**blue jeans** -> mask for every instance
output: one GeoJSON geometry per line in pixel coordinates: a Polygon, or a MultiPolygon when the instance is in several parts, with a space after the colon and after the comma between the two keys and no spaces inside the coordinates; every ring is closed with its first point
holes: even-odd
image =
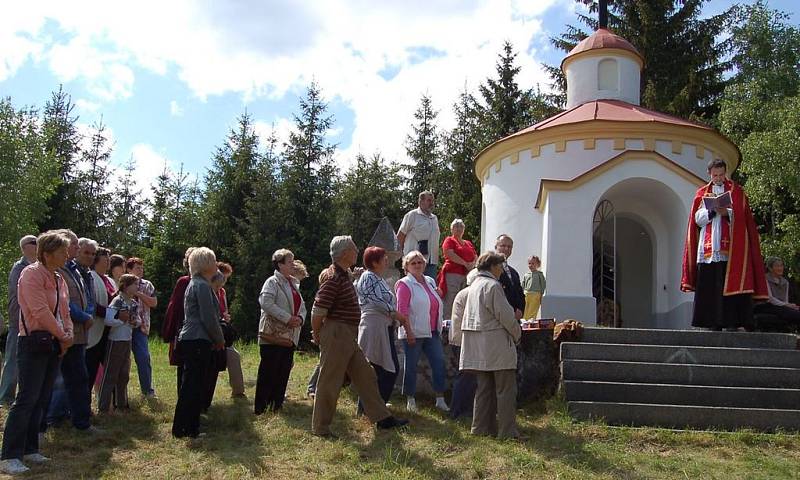
{"type": "Polygon", "coordinates": [[[137,369],[140,387],[143,394],[149,394],[154,393],[152,386],[152,370],[148,342],[148,337],[138,328],[133,330],[132,335],[132,349],[137,369]]]}
{"type": "Polygon", "coordinates": [[[88,375],[85,358],[85,344],[71,346],[62,358],[61,363],[61,372],[63,377],[73,425],[76,429],[85,430],[91,426],[90,418],[91,414],[91,407],[90,398],[87,394],[89,386],[88,375]]]}
{"type": "Polygon", "coordinates": [[[47,353],[31,352],[27,337],[19,337],[18,359],[19,385],[19,391],[15,401],[9,412],[5,427],[1,459],[21,459],[25,454],[39,453],[38,437],[39,427],[44,410],[50,397],[53,384],[58,367],[58,357],[56,352],[47,353]]]}
{"type": "MultiPolygon", "coordinates": [[[[0,381],[0,403],[8,405],[14,402],[17,383],[18,372],[17,361],[18,331],[18,326],[12,328],[10,327],[8,332],[5,349],[5,357],[2,372],[2,378],[0,381]]],[[[13,321],[8,323],[12,325],[13,321]]]]}
{"type": "Polygon", "coordinates": [[[45,411],[42,416],[41,432],[46,432],[49,426],[56,425],[65,419],[70,418],[71,414],[69,408],[67,396],[63,378],[60,370],[60,366],[56,373],[55,380],[52,387],[52,391],[45,411]]]}
{"type": "Polygon", "coordinates": [[[438,394],[445,392],[445,368],[442,342],[439,333],[433,330],[431,338],[416,338],[415,346],[410,346],[406,339],[403,340],[405,355],[403,386],[403,395],[414,397],[416,392],[417,370],[417,366],[421,352],[425,353],[432,370],[433,389],[438,394]]]}

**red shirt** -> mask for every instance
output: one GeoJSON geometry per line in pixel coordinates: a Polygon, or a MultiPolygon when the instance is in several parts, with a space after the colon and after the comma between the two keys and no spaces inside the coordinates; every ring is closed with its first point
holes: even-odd
{"type": "Polygon", "coordinates": [[[224,315],[227,311],[227,299],[225,289],[221,287],[218,292],[218,299],[220,307],[220,312],[221,316],[225,316],[224,315]]]}
{"type": "MultiPolygon", "coordinates": [[[[454,236],[448,236],[444,241],[442,245],[442,250],[446,252],[446,250],[451,250],[463,260],[466,262],[470,262],[476,259],[476,255],[475,249],[470,241],[464,239],[460,245],[454,236]]],[[[452,262],[445,254],[445,268],[448,273],[452,273],[464,275],[468,274],[466,267],[452,262]]]]}

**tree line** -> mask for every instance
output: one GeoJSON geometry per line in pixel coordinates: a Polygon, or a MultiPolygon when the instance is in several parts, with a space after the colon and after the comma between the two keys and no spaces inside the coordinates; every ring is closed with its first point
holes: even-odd
{"type": "MultiPolygon", "coordinates": [[[[4,279],[18,253],[16,242],[23,234],[65,226],[124,255],[144,258],[147,278],[154,283],[162,300],[153,315],[154,330],[158,329],[167,298],[182,269],[183,252],[188,246],[207,245],[236,269],[227,288],[233,322],[246,338],[254,338],[259,314],[257,299],[263,281],[271,274],[271,252],[285,246],[307,264],[311,278],[302,283],[303,296],[311,298],[317,286],[316,275],[329,263],[328,243],[333,234],[352,234],[358,246],[365,247],[380,219],[385,216],[397,227],[405,211],[415,207],[417,192],[428,189],[437,193],[437,212],[445,232],[454,217],[465,219],[468,238],[478,239],[481,220],[481,191],[473,169],[473,159],[484,146],[561,111],[564,100],[564,80],[558,68],[548,67],[554,85],[544,93],[537,85],[519,85],[515,47],[506,41],[497,57],[495,72],[474,91],[463,90],[451,108],[456,121],[453,129],[443,129],[438,122],[440,111],[429,94],[421,94],[405,143],[408,160],[388,159],[379,152],[359,153],[347,170],[341,172],[335,161],[336,148],[325,135],[335,124],[320,86],[312,82],[299,100],[288,141],[280,142],[274,131],[264,139],[257,136],[251,114],[243,112],[212,154],[212,163],[201,179],[165,166],[146,197],[134,180],[135,164],[131,158],[116,175],[109,161],[113,151],[102,119],[85,135],[80,134],[71,96],[59,86],[41,109],[14,106],[11,98],[0,99],[0,273],[4,279]]],[[[745,186],[762,230],[765,252],[783,256],[791,272],[800,269],[800,98],[800,35],[786,14],[770,9],[763,1],[747,7],[737,6],[711,18],[700,19],[703,0],[647,1],[618,0],[610,4],[610,27],[635,45],[646,59],[642,79],[642,106],[712,124],[741,147],[743,160],[737,175],[745,186]]],[[[570,26],[551,43],[566,52],[587,34],[578,26],[570,26]]],[[[578,20],[590,28],[597,26],[593,18],[580,14],[578,20]]],[[[6,284],[2,283],[0,299],[5,299],[6,284]]]]}

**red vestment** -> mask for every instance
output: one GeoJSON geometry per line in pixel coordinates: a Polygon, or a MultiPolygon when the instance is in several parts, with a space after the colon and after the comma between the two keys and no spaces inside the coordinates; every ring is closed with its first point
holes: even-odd
{"type": "MultiPolygon", "coordinates": [[[[723,295],[752,294],[754,299],[768,299],[768,289],[760,246],[760,239],[746,195],[741,187],[727,178],[724,183],[725,191],[731,191],[733,216],[730,237],[730,243],[723,295]]],[[[681,290],[685,292],[695,291],[697,278],[697,258],[700,227],[695,223],[695,213],[701,205],[702,198],[712,192],[712,182],[697,190],[690,211],[683,260],[681,290]]]]}

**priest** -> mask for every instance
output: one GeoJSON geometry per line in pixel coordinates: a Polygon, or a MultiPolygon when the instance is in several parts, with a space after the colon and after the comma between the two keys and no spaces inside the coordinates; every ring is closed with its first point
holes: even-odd
{"type": "Polygon", "coordinates": [[[741,327],[752,329],[753,299],[768,299],[768,291],[758,232],[745,194],[741,186],[726,177],[726,163],[718,158],[709,163],[708,170],[711,181],[696,192],[689,217],[683,260],[681,290],[686,292],[695,291],[692,326],[715,330],[735,330],[741,327]],[[703,198],[718,196],[730,191],[731,206],[708,210],[704,205],[703,198]]]}

